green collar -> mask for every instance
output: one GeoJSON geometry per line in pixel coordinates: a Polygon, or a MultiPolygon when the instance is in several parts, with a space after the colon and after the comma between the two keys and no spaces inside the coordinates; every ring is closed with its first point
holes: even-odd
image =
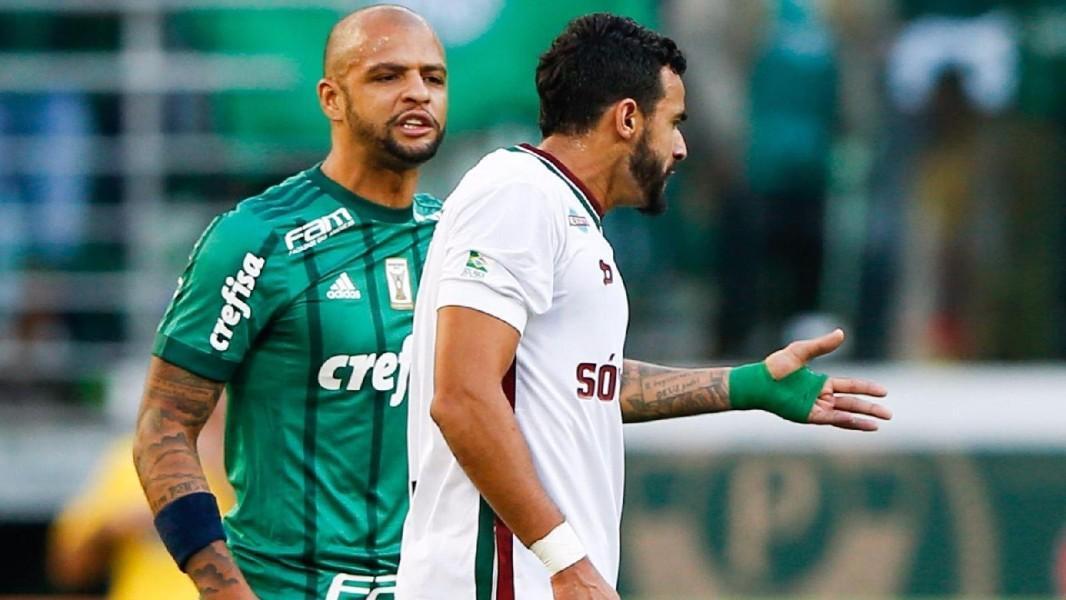
{"type": "Polygon", "coordinates": [[[390,208],[366,199],[357,195],[328,177],[322,171],[320,163],[304,172],[308,178],[322,190],[343,205],[352,209],[358,214],[367,219],[395,223],[400,223],[414,220],[411,206],[400,208],[390,208]]]}

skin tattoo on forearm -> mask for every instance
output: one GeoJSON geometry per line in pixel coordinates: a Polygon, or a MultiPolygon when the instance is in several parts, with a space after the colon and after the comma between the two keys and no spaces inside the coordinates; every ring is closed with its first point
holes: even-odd
{"type": "Polygon", "coordinates": [[[729,409],[728,390],[728,369],[673,369],[636,361],[624,361],[620,399],[624,422],[638,422],[723,411],[729,409]]]}
{"type": "MultiPolygon", "coordinates": [[[[180,497],[200,491],[210,491],[196,448],[196,440],[200,431],[214,410],[223,389],[223,384],[204,379],[163,361],[155,361],[151,370],[138,423],[134,457],[136,467],[153,513],[180,497]]],[[[241,583],[241,575],[232,557],[222,542],[216,542],[197,553],[187,563],[188,572],[203,597],[211,597],[241,583]]]]}
{"type": "Polygon", "coordinates": [[[200,552],[190,561],[188,574],[196,583],[198,589],[203,597],[211,597],[241,583],[239,573],[231,555],[227,552],[219,551],[214,543],[200,552]]]}
{"type": "Polygon", "coordinates": [[[213,411],[224,384],[203,379],[173,365],[158,360],[151,371],[138,423],[134,457],[136,467],[153,513],[175,499],[194,492],[209,490],[195,447],[195,438],[213,411]]]}

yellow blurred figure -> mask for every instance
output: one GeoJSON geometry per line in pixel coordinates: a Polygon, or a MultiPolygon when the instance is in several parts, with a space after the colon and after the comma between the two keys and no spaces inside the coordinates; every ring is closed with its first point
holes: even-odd
{"type": "MultiPolygon", "coordinates": [[[[62,588],[81,589],[99,584],[107,576],[110,580],[108,600],[185,600],[199,597],[196,588],[186,575],[180,571],[158,536],[132,460],[132,436],[126,436],[112,444],[84,489],[67,504],[52,526],[49,539],[48,570],[54,583],[62,588]]],[[[198,446],[208,484],[217,498],[223,515],[233,504],[235,498],[225,476],[222,458],[222,410],[217,410],[200,434],[198,446]]]]}

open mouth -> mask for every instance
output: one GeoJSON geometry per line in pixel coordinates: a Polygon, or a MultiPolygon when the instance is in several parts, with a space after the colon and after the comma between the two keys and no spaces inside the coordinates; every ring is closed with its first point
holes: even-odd
{"type": "Polygon", "coordinates": [[[436,126],[435,122],[431,116],[423,111],[410,111],[400,115],[394,122],[394,126],[405,136],[414,138],[426,136],[436,131],[436,126]]]}

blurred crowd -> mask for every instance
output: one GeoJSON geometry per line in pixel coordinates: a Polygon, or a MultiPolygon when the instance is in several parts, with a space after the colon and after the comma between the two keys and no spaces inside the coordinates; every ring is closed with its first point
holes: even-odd
{"type": "Polygon", "coordinates": [[[1066,4],[1055,1],[906,0],[897,2],[780,0],[761,2],[671,2],[664,24],[690,53],[694,66],[687,78],[693,119],[688,132],[692,158],[679,187],[676,220],[665,227],[686,233],[684,247],[665,235],[659,239],[697,260],[672,261],[697,285],[709,325],[712,354],[753,355],[786,339],[838,323],[852,333],[851,356],[862,359],[1039,360],[1065,355],[1066,270],[1056,256],[1066,249],[1066,187],[1062,172],[1066,109],[1066,4]]]}
{"type": "MultiPolygon", "coordinates": [[[[850,358],[869,360],[1051,360],[1066,357],[1066,261],[1056,260],[1066,247],[1066,4],[1060,0],[585,0],[548,4],[524,0],[403,1],[426,15],[440,32],[449,53],[451,107],[447,140],[423,178],[425,190],[445,196],[465,169],[491,147],[537,138],[533,70],[538,54],[572,16],[599,10],[628,14],[675,37],[688,56],[689,158],[670,185],[671,211],[654,221],[623,211],[606,220],[625,277],[651,293],[633,297],[630,352],[637,357],[694,361],[758,356],[789,339],[844,325],[850,358]]],[[[7,402],[100,398],[99,377],[122,360],[147,356],[147,333],[162,311],[187,250],[212,214],[321,156],[328,139],[313,93],[325,33],[341,11],[337,3],[285,9],[179,7],[58,12],[32,9],[0,9],[0,158],[0,372],[7,402]]]]}

